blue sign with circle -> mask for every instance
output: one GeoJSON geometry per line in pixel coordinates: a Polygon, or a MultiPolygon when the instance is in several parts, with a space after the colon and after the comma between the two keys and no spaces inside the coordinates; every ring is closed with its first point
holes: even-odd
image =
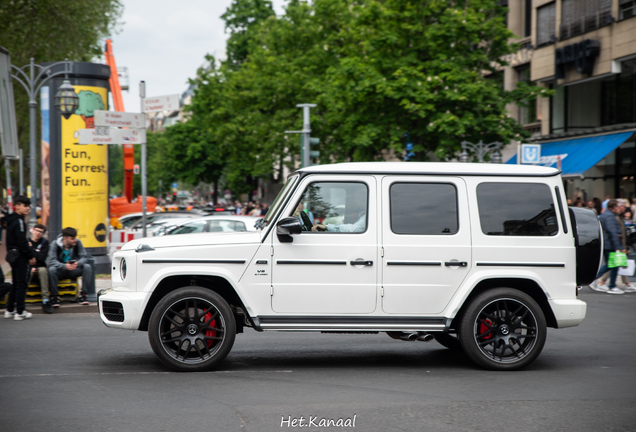
{"type": "Polygon", "coordinates": [[[523,144],[521,151],[521,164],[536,164],[540,163],[541,153],[541,145],[537,144],[523,144]]]}

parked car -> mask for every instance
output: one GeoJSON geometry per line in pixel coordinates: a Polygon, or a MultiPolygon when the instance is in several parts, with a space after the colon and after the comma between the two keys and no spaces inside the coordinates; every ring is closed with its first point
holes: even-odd
{"type": "Polygon", "coordinates": [[[262,218],[250,216],[230,215],[215,215],[192,220],[187,220],[176,223],[172,223],[164,226],[162,234],[155,235],[171,235],[197,233],[218,232],[233,232],[256,231],[255,223],[262,218]]]}
{"type": "Polygon", "coordinates": [[[147,228],[147,232],[151,236],[159,236],[164,235],[167,230],[173,229],[187,222],[199,220],[201,217],[197,218],[172,218],[160,219],[155,221],[147,228]]]}
{"type": "MultiPolygon", "coordinates": [[[[159,221],[167,219],[188,218],[192,219],[201,217],[206,215],[206,213],[197,211],[169,211],[165,212],[157,212],[147,216],[146,221],[146,226],[147,230],[152,228],[155,223],[159,221]]],[[[140,217],[137,222],[128,227],[135,230],[139,230],[143,228],[143,223],[140,217]]]]}
{"type": "Polygon", "coordinates": [[[152,349],[165,366],[178,371],[205,371],[214,367],[229,354],[236,337],[246,326],[258,331],[295,331],[341,333],[387,333],[390,337],[407,341],[434,341],[450,349],[464,351],[468,358],[484,368],[494,370],[517,370],[532,364],[544,347],[548,327],[560,329],[579,325],[586,315],[586,303],[578,299],[578,286],[592,283],[600,266],[602,241],[599,222],[592,211],[580,208],[568,209],[560,171],[550,168],[523,165],[416,163],[350,163],[308,167],[292,173],[268,212],[254,231],[181,236],[173,235],[130,241],[113,255],[112,286],[98,294],[101,320],[110,328],[147,331],[152,349]]]}

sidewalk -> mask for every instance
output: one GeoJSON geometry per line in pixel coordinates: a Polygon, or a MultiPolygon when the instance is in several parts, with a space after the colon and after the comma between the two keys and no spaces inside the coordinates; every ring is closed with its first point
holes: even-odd
{"type": "MultiPolygon", "coordinates": [[[[89,305],[81,305],[76,303],[62,302],[60,307],[54,309],[54,314],[67,313],[92,313],[97,314],[99,313],[98,306],[96,301],[91,301],[89,305]]],[[[41,303],[26,303],[26,310],[34,314],[44,314],[41,303]]],[[[95,279],[96,286],[95,287],[96,293],[102,289],[111,288],[111,280],[109,279],[95,279]]],[[[6,262],[2,264],[2,269],[5,274],[11,271],[10,267],[6,262]],[[8,269],[4,267],[8,267],[8,269]]],[[[9,282],[11,282],[11,276],[5,279],[9,282]]],[[[0,306],[3,311],[6,306],[0,306]]]]}

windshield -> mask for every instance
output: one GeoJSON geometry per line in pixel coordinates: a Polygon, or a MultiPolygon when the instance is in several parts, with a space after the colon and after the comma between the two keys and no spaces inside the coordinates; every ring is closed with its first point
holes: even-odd
{"type": "Polygon", "coordinates": [[[282,204],[284,203],[291,192],[295,184],[298,179],[298,176],[294,176],[289,178],[283,188],[274,201],[271,206],[269,210],[263,219],[262,226],[267,226],[273,219],[278,212],[282,204]]]}

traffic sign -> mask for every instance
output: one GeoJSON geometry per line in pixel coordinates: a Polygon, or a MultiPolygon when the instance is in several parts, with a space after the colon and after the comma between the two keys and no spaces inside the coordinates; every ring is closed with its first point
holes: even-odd
{"type": "Polygon", "coordinates": [[[140,113],[134,113],[110,111],[96,110],[94,113],[94,122],[95,126],[119,127],[138,128],[144,128],[144,115],[140,113]]]}
{"type": "Polygon", "coordinates": [[[146,142],[146,129],[121,129],[105,127],[98,127],[93,129],[79,129],[76,134],[76,138],[79,140],[78,144],[140,144],[146,142]]]}
{"type": "Polygon", "coordinates": [[[180,107],[178,94],[172,94],[174,95],[169,95],[154,97],[147,97],[142,98],[143,113],[171,110],[178,110],[180,107]]]}
{"type": "Polygon", "coordinates": [[[541,155],[541,145],[535,144],[522,144],[521,155],[521,164],[536,164],[540,163],[541,155]]]}

